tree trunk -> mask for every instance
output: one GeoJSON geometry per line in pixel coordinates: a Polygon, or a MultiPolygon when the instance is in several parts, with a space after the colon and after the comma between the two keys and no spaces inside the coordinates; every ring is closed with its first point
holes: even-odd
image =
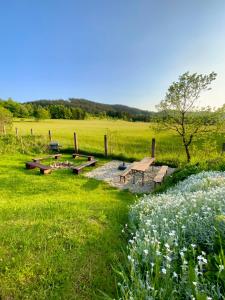
{"type": "Polygon", "coordinates": [[[190,153],[189,150],[189,146],[186,144],[184,144],[185,149],[187,158],[187,162],[189,163],[191,159],[190,153]]]}

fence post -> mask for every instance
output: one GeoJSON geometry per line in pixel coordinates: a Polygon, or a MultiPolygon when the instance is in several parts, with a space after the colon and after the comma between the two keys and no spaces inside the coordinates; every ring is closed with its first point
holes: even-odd
{"type": "Polygon", "coordinates": [[[225,152],[225,143],[223,143],[222,146],[222,154],[224,154],[225,152]]]}
{"type": "Polygon", "coordinates": [[[18,136],[18,128],[15,128],[16,136],[17,138],[18,136]]]}
{"type": "Polygon", "coordinates": [[[78,153],[78,140],[77,135],[74,131],[74,147],[75,153],[78,153]]]}
{"type": "Polygon", "coordinates": [[[50,142],[52,141],[52,138],[51,131],[50,129],[48,133],[50,142]]]}
{"type": "Polygon", "coordinates": [[[32,137],[33,134],[33,129],[31,127],[30,131],[32,137]]]}
{"type": "Polygon", "coordinates": [[[152,138],[152,142],[151,151],[151,155],[154,159],[155,155],[155,145],[156,143],[155,138],[152,138]]]}
{"type": "Polygon", "coordinates": [[[108,155],[108,140],[107,135],[104,135],[104,145],[105,157],[109,156],[108,155]]]}

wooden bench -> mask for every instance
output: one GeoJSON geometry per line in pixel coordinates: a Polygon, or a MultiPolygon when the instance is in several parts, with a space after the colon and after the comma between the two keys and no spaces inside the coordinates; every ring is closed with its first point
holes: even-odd
{"type": "Polygon", "coordinates": [[[161,184],[163,182],[164,178],[168,171],[168,166],[162,166],[159,170],[157,174],[154,178],[153,180],[154,182],[155,187],[156,185],[157,184],[161,184]]]}
{"type": "Polygon", "coordinates": [[[61,154],[53,154],[55,155],[50,155],[43,158],[35,158],[31,159],[34,161],[32,162],[38,162],[44,160],[46,160],[50,158],[58,159],[59,158],[63,155],[61,154]]]}
{"type": "Polygon", "coordinates": [[[85,155],[77,153],[73,153],[72,156],[73,158],[80,157],[84,157],[88,159],[88,161],[90,161],[94,159],[94,156],[90,155],[85,155]]]}
{"type": "Polygon", "coordinates": [[[31,169],[38,168],[40,169],[40,173],[43,174],[47,174],[51,173],[52,169],[50,166],[43,165],[37,162],[26,162],[26,169],[31,169]]]}
{"type": "Polygon", "coordinates": [[[91,160],[86,163],[80,165],[76,167],[72,167],[72,169],[73,173],[78,174],[80,174],[82,170],[86,167],[91,166],[95,166],[97,161],[98,160],[91,159],[93,160],[91,160]]]}
{"type": "Polygon", "coordinates": [[[121,182],[123,178],[124,184],[126,181],[126,177],[132,170],[132,169],[135,165],[136,164],[138,163],[136,162],[133,163],[123,171],[120,175],[120,182],[121,182]]]}

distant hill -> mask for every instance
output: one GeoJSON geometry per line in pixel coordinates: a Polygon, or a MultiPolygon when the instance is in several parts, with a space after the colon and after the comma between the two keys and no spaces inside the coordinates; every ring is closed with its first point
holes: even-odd
{"type": "Polygon", "coordinates": [[[144,110],[143,110],[136,108],[123,105],[115,104],[105,104],[85,99],[75,98],[71,98],[67,100],[60,99],[56,100],[38,100],[30,102],[26,102],[29,104],[33,104],[43,106],[43,107],[51,105],[63,105],[69,107],[81,108],[87,112],[94,114],[98,114],[98,113],[114,111],[117,112],[125,112],[134,115],[148,115],[152,112],[144,110]]]}
{"type": "Polygon", "coordinates": [[[115,104],[105,104],[85,99],[74,98],[70,98],[67,100],[60,99],[56,100],[38,100],[30,102],[27,102],[27,104],[31,104],[35,106],[49,107],[53,105],[61,105],[65,107],[72,108],[77,108],[81,109],[87,113],[95,115],[104,115],[112,117],[131,119],[135,121],[148,121],[156,113],[136,108],[123,105],[115,104]]]}

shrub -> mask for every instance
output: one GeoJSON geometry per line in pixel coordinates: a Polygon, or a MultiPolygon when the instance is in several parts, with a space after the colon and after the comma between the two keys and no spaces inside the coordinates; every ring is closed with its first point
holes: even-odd
{"type": "Polygon", "coordinates": [[[11,153],[15,153],[17,152],[26,154],[39,153],[43,153],[47,151],[47,139],[41,136],[28,136],[16,137],[13,135],[3,135],[1,136],[0,137],[0,153],[3,154],[11,153]]]}

